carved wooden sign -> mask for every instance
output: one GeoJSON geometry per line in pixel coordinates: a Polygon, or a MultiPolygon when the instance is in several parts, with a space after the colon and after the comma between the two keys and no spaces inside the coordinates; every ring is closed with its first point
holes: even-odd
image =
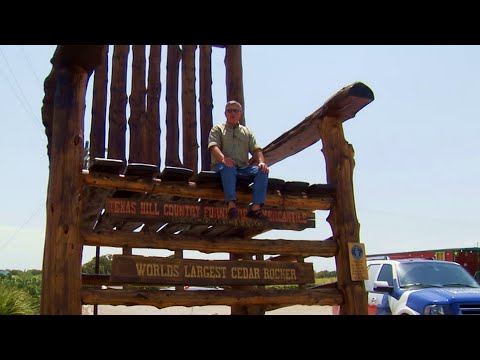
{"type": "Polygon", "coordinates": [[[221,286],[226,285],[270,285],[315,283],[314,276],[313,263],[256,261],[250,260],[235,261],[227,260],[210,260],[176,259],[156,257],[149,257],[130,255],[114,255],[110,279],[112,283],[120,283],[186,285],[221,286]]]}
{"type": "Polygon", "coordinates": [[[220,206],[201,204],[197,202],[188,203],[168,202],[145,199],[107,198],[105,205],[105,212],[113,216],[124,218],[130,220],[141,220],[145,218],[155,219],[167,223],[178,223],[201,224],[215,225],[224,224],[232,224],[240,226],[257,227],[269,227],[279,229],[286,229],[299,230],[315,227],[315,213],[311,211],[273,209],[266,207],[263,208],[264,213],[268,216],[268,220],[259,220],[251,219],[246,216],[248,209],[245,207],[238,207],[239,213],[239,219],[227,219],[227,206],[220,206]]]}

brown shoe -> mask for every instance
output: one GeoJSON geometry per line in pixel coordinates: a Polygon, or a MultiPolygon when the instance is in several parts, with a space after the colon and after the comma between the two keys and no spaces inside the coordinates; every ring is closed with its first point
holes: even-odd
{"type": "Polygon", "coordinates": [[[246,215],[248,217],[253,219],[266,220],[268,219],[267,215],[265,215],[260,209],[258,210],[249,210],[246,215]]]}
{"type": "Polygon", "coordinates": [[[237,208],[231,208],[228,210],[227,217],[230,219],[237,219],[239,216],[237,208]]]}

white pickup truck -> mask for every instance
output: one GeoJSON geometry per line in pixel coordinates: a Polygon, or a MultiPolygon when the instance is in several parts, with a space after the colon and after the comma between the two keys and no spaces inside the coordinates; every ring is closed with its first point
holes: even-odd
{"type": "Polygon", "coordinates": [[[446,261],[419,259],[407,259],[403,260],[368,260],[367,264],[369,279],[365,281],[365,286],[368,293],[368,313],[374,315],[461,315],[480,314],[480,286],[470,274],[457,263],[446,261]]]}

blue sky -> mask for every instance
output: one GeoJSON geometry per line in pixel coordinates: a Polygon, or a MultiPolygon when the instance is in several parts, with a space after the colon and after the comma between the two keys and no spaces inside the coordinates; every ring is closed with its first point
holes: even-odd
{"type": "MultiPolygon", "coordinates": [[[[360,226],[360,239],[365,245],[367,253],[393,252],[441,248],[478,246],[480,241],[477,217],[480,212],[478,136],[480,132],[480,69],[480,46],[386,46],[306,45],[298,46],[244,45],[243,60],[246,123],[254,131],[259,142],[266,145],[322,106],[327,99],[343,87],[359,80],[369,86],[375,94],[375,100],[344,124],[345,138],[355,149],[354,187],[357,215],[360,226]]],[[[51,68],[50,60],[56,45],[0,45],[0,114],[3,126],[0,138],[2,160],[0,223],[0,269],[40,269],[42,265],[45,228],[45,204],[48,174],[46,139],[41,119],[44,80],[51,68]]],[[[270,176],[287,180],[325,183],[325,166],[320,141],[300,153],[272,166],[270,176]]],[[[223,49],[213,49],[214,123],[224,121],[225,85],[223,70],[223,49]]],[[[301,231],[271,231],[261,238],[276,238],[322,240],[332,235],[325,218],[329,213],[317,211],[317,228],[301,231]]],[[[335,270],[334,259],[310,258],[317,270],[335,270]]],[[[95,252],[89,248],[84,251],[84,261],[90,260],[95,252]]],[[[89,106],[88,102],[85,135],[88,140],[89,106]]],[[[102,254],[110,253],[107,248],[102,254]]]]}

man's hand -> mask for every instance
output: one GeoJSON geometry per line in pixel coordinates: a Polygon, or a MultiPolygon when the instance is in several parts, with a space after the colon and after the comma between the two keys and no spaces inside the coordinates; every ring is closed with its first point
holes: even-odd
{"type": "Polygon", "coordinates": [[[262,172],[267,173],[269,172],[269,168],[268,167],[264,162],[260,162],[258,165],[258,166],[262,172]]]}
{"type": "Polygon", "coordinates": [[[233,167],[235,164],[234,160],[231,158],[229,158],[225,157],[222,162],[225,166],[229,167],[233,167]]]}

